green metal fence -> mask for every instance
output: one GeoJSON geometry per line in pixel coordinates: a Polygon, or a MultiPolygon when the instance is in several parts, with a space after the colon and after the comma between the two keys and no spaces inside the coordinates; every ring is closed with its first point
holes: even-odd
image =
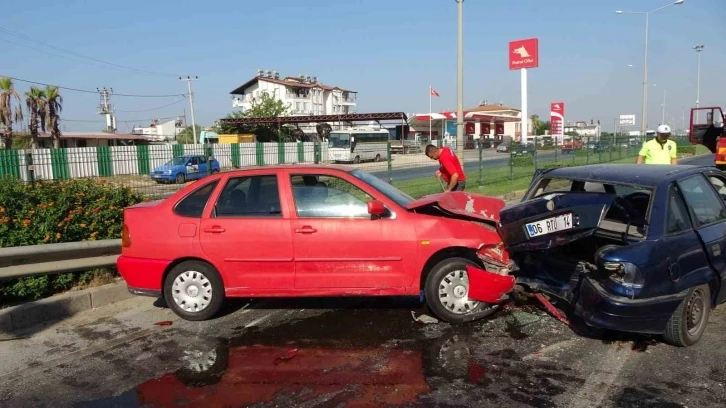
{"type": "MultiPolygon", "coordinates": [[[[145,195],[156,197],[168,196],[182,187],[183,183],[193,179],[194,168],[190,165],[189,173],[179,180],[167,183],[152,179],[151,174],[173,158],[192,155],[212,156],[219,162],[222,172],[252,166],[304,163],[331,163],[327,144],[315,143],[238,143],[234,144],[192,145],[152,145],[23,150],[0,151],[0,176],[18,177],[27,182],[43,179],[51,180],[89,177],[104,178],[108,182],[126,185],[145,195]]],[[[528,145],[510,144],[507,151],[497,144],[476,142],[465,149],[462,160],[467,178],[467,190],[494,195],[526,188],[536,168],[570,166],[604,163],[633,163],[643,145],[643,139],[628,137],[609,137],[597,141],[585,138],[573,143],[552,143],[540,142],[528,145]]],[[[427,158],[423,152],[406,154],[390,154],[390,145],[378,161],[355,163],[350,165],[371,173],[415,197],[442,191],[434,175],[439,163],[427,158]]],[[[678,143],[678,154],[694,154],[702,151],[693,146],[683,137],[672,137],[678,143]]]]}

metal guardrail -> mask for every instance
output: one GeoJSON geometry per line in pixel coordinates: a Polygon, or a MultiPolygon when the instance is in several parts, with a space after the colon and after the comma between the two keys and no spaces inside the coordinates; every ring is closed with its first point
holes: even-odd
{"type": "Polygon", "coordinates": [[[115,266],[121,251],[121,239],[116,239],[105,240],[49,244],[4,248],[0,248],[0,280],[34,276],[84,271],[99,268],[115,266]]]}

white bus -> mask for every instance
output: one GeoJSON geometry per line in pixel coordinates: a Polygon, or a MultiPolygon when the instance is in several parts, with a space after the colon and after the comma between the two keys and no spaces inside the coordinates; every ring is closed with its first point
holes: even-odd
{"type": "Polygon", "coordinates": [[[328,145],[328,156],[330,161],[336,162],[359,163],[362,161],[380,161],[388,158],[387,145],[390,139],[390,134],[388,130],[379,128],[363,128],[359,127],[338,131],[334,131],[329,134],[328,145]]]}

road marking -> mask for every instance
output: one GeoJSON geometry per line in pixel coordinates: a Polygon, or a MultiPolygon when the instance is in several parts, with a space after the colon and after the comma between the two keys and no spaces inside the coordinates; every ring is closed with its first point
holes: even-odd
{"type": "Polygon", "coordinates": [[[615,381],[625,365],[633,355],[631,347],[624,347],[618,344],[613,344],[605,354],[601,360],[599,365],[593,367],[597,367],[588,377],[585,383],[573,400],[571,408],[593,408],[599,406],[607,394],[610,388],[615,381]]]}

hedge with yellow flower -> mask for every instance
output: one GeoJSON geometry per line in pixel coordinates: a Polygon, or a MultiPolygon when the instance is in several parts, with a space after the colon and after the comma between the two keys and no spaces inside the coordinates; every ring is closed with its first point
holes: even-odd
{"type": "MultiPolygon", "coordinates": [[[[41,244],[120,238],[122,229],[123,208],[144,201],[143,197],[133,192],[130,188],[107,183],[102,179],[76,179],[49,181],[41,181],[31,184],[9,177],[0,178],[0,248],[41,244]]],[[[3,303],[21,300],[41,298],[69,288],[90,278],[90,274],[86,273],[36,277],[0,282],[0,297],[3,303]]]]}

